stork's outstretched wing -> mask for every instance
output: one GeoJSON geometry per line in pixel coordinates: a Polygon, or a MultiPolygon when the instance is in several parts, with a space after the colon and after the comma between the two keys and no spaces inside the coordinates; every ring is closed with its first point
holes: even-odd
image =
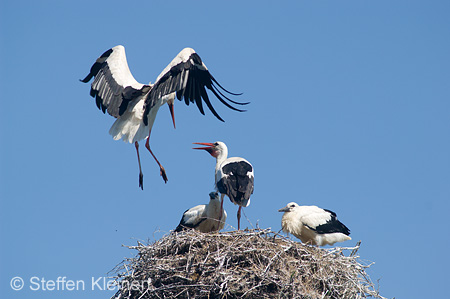
{"type": "Polygon", "coordinates": [[[232,93],[221,86],[210,73],[198,54],[192,48],[185,48],[180,52],[158,77],[146,100],[144,108],[145,109],[143,121],[147,125],[148,121],[147,116],[153,104],[161,97],[176,93],[176,97],[180,100],[184,99],[185,103],[188,105],[195,102],[200,112],[204,114],[202,102],[206,104],[209,109],[219,120],[223,121],[213,107],[210,101],[207,93],[205,87],[209,89],[224,105],[231,109],[242,112],[245,111],[234,107],[227,102],[239,105],[244,105],[249,104],[234,101],[225,95],[225,93],[236,96],[241,94],[232,93]]]}
{"type": "Polygon", "coordinates": [[[106,110],[112,116],[117,118],[125,112],[130,102],[140,96],[148,92],[152,88],[148,85],[144,85],[135,80],[130,71],[127,63],[124,46],[119,45],[108,50],[100,56],[92,66],[89,74],[81,81],[85,83],[89,82],[94,76],[95,78],[91,86],[90,95],[96,99],[97,107],[105,113],[106,110]]]}

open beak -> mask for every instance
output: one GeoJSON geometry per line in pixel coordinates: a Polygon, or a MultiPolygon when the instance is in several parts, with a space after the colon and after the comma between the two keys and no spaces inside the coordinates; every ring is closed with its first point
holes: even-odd
{"type": "Polygon", "coordinates": [[[174,128],[175,130],[176,128],[174,114],[174,104],[172,103],[168,103],[168,104],[170,111],[173,122],[174,128]]]}
{"type": "Polygon", "coordinates": [[[202,147],[192,148],[195,149],[202,149],[206,150],[211,148],[215,146],[214,145],[213,143],[192,143],[194,144],[203,145],[207,147],[202,147]]]}
{"type": "Polygon", "coordinates": [[[288,207],[284,207],[284,208],[278,210],[278,212],[289,212],[289,208],[288,207]]]}
{"type": "Polygon", "coordinates": [[[197,147],[192,149],[194,149],[205,150],[211,154],[212,154],[214,146],[214,144],[212,143],[192,143],[194,144],[203,145],[206,147],[197,147]]]}

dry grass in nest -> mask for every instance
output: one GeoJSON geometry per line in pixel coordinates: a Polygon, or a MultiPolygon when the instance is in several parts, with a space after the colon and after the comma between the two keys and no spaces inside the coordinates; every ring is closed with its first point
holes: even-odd
{"type": "Polygon", "coordinates": [[[149,245],[128,246],[138,251],[136,258],[127,259],[115,268],[115,278],[120,287],[114,298],[126,299],[149,298],[340,298],[382,298],[364,270],[370,266],[361,265],[356,255],[359,245],[353,248],[338,248],[324,249],[303,244],[289,239],[270,230],[255,229],[251,230],[206,234],[192,230],[169,234],[149,245]],[[348,256],[344,256],[344,251],[350,252],[348,256]]]}

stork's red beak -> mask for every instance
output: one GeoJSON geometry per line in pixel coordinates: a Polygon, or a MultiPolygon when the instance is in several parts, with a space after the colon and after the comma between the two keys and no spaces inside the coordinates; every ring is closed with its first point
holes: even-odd
{"type": "Polygon", "coordinates": [[[214,151],[213,148],[214,150],[214,144],[212,143],[192,143],[194,144],[203,145],[207,147],[197,147],[192,149],[194,149],[205,150],[211,154],[212,156],[214,151]]]}
{"type": "Polygon", "coordinates": [[[174,104],[172,103],[168,103],[168,104],[170,111],[173,122],[174,128],[175,130],[176,128],[174,114],[174,104]]]}
{"type": "Polygon", "coordinates": [[[214,145],[213,143],[196,143],[196,142],[192,144],[194,144],[203,145],[208,147],[202,147],[192,148],[195,149],[202,149],[206,150],[211,148],[215,146],[214,145]]]}

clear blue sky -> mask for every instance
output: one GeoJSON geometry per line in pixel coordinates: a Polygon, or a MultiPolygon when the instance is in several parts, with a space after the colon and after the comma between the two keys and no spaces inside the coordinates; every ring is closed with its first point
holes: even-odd
{"type": "MultiPolygon", "coordinates": [[[[361,239],[360,259],[376,263],[368,270],[373,282],[379,280],[380,294],[389,298],[441,298],[448,293],[450,181],[450,3],[446,1],[296,1],[290,4],[273,1],[228,1],[221,3],[206,1],[69,1],[2,1],[0,5],[0,83],[1,90],[0,145],[0,295],[4,298],[108,298],[114,292],[91,290],[91,279],[103,276],[125,257],[134,256],[135,252],[120,246],[159,238],[176,227],[184,210],[208,201],[208,193],[213,189],[215,160],[206,153],[192,150],[192,142],[224,141],[228,146],[230,155],[246,157],[255,167],[255,191],[241,226],[280,229],[281,214],[276,211],[290,201],[332,209],[350,229],[353,240],[340,245],[351,246],[361,239]],[[210,112],[203,117],[195,107],[175,102],[177,129],[173,129],[168,108],[161,107],[152,132],[152,148],[166,169],[169,182],[164,184],[154,161],[146,150],[141,152],[145,182],[144,192],[138,188],[138,170],[134,147],[111,138],[108,133],[114,118],[100,113],[89,93],[89,86],[78,81],[86,75],[95,59],[106,50],[118,44],[125,46],[131,71],[139,82],[154,81],[160,72],[182,48],[189,46],[196,50],[217,79],[230,91],[243,92],[242,101],[252,101],[246,113],[232,112],[213,99],[213,104],[226,123],[218,122],[210,112]],[[45,291],[30,282],[32,277],[53,281],[60,277],[85,281],[85,290],[45,291]],[[25,288],[14,292],[9,283],[15,275],[24,278],[25,288]]],[[[236,207],[227,200],[228,223],[236,228],[236,207]]]]}

